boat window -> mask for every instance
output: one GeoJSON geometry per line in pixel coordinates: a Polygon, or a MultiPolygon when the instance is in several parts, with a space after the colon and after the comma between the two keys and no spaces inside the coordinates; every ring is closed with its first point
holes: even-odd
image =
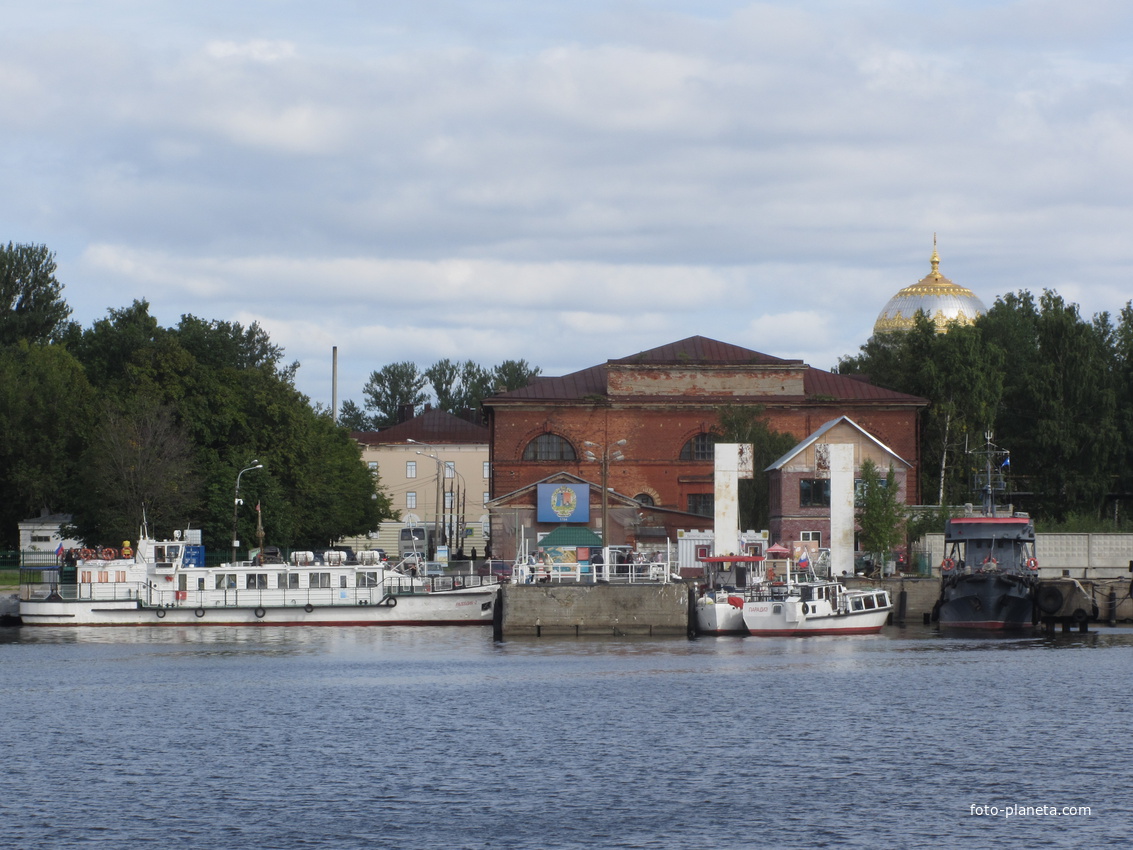
{"type": "Polygon", "coordinates": [[[277,573],[278,589],[296,589],[300,586],[298,573],[277,573]]]}
{"type": "Polygon", "coordinates": [[[166,561],[165,552],[165,546],[154,546],[154,561],[166,561]]]}
{"type": "Polygon", "coordinates": [[[864,604],[862,598],[858,597],[853,600],[853,609],[859,611],[864,609],[864,604]]]}
{"type": "Polygon", "coordinates": [[[340,576],[340,580],[339,584],[340,588],[347,588],[347,576],[344,574],[340,576]]]}
{"type": "Polygon", "coordinates": [[[876,607],[876,601],[875,596],[871,595],[864,598],[864,607],[867,609],[872,609],[876,607]]]}
{"type": "Polygon", "coordinates": [[[378,585],[377,572],[368,571],[357,573],[356,583],[360,587],[374,587],[378,585]]]}
{"type": "Polygon", "coordinates": [[[215,589],[219,590],[230,589],[235,589],[237,586],[237,578],[236,574],[216,574],[215,579],[215,589]]]}
{"type": "Polygon", "coordinates": [[[776,604],[772,606],[772,614],[782,614],[782,604],[776,604]]]}
{"type": "Polygon", "coordinates": [[[246,577],[246,589],[267,589],[268,585],[267,574],[248,574],[246,577]]]}
{"type": "Polygon", "coordinates": [[[172,545],[167,548],[167,556],[170,561],[177,560],[180,550],[180,546],[172,545]]]}
{"type": "Polygon", "coordinates": [[[311,573],[309,579],[309,586],[312,588],[331,588],[330,577],[330,573],[311,573]]]}

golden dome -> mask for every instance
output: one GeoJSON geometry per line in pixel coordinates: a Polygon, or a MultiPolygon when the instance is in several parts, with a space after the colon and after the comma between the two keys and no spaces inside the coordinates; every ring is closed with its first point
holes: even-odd
{"type": "Polygon", "coordinates": [[[916,284],[904,288],[891,298],[879,315],[874,326],[874,334],[913,328],[917,311],[923,311],[935,325],[938,333],[944,332],[949,321],[956,320],[967,325],[986,310],[984,305],[972,291],[942,276],[939,271],[939,258],[934,235],[934,245],[931,261],[932,272],[916,284]]]}

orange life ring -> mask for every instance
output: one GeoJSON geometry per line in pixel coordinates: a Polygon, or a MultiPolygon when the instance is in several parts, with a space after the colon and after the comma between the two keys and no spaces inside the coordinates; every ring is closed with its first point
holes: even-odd
{"type": "Polygon", "coordinates": [[[941,568],[944,571],[951,571],[955,566],[954,560],[950,558],[947,558],[942,561],[941,568]]]}
{"type": "Polygon", "coordinates": [[[982,562],[984,565],[988,565],[992,567],[998,566],[998,560],[991,556],[987,556],[982,562]]]}
{"type": "Polygon", "coordinates": [[[117,551],[113,548],[109,547],[102,550],[101,555],[102,559],[107,560],[113,560],[117,559],[118,555],[117,551]]]}
{"type": "Polygon", "coordinates": [[[1032,557],[1032,558],[1027,559],[1026,564],[1030,570],[1035,571],[1038,569],[1038,564],[1037,559],[1032,557]]]}
{"type": "Polygon", "coordinates": [[[129,558],[133,557],[133,551],[131,547],[125,546],[121,551],[121,556],[124,558],[129,558]]]}
{"type": "Polygon", "coordinates": [[[85,548],[81,550],[80,555],[83,560],[91,560],[93,557],[93,553],[91,549],[85,548]]]}

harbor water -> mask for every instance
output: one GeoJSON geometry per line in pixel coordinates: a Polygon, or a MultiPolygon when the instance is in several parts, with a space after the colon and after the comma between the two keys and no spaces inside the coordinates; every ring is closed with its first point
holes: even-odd
{"type": "Polygon", "coordinates": [[[23,848],[109,847],[276,848],[685,848],[1096,847],[1125,844],[1133,826],[1127,718],[1133,629],[1007,638],[948,636],[920,627],[863,637],[658,639],[533,639],[497,641],[483,628],[189,628],[0,629],[4,761],[0,776],[0,812],[7,846],[23,848]]]}

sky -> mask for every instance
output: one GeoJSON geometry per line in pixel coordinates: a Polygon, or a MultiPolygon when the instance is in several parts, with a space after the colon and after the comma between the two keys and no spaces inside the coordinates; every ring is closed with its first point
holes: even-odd
{"type": "Polygon", "coordinates": [[[338,400],[361,400],[369,373],[391,362],[523,360],[557,376],[698,334],[825,369],[859,350],[889,297],[928,274],[935,233],[943,274],[990,304],[1006,292],[1054,290],[1089,315],[1119,312],[1133,294],[1128,274],[1133,215],[1133,4],[1119,0],[734,2],[727,0],[475,0],[324,0],[318,4],[288,0],[7,0],[0,35],[0,242],[45,244],[55,253],[64,297],[83,326],[143,298],[161,325],[174,326],[183,315],[261,325],[299,368],[296,385],[317,404],[331,405],[333,348],[338,350],[338,400]]]}

